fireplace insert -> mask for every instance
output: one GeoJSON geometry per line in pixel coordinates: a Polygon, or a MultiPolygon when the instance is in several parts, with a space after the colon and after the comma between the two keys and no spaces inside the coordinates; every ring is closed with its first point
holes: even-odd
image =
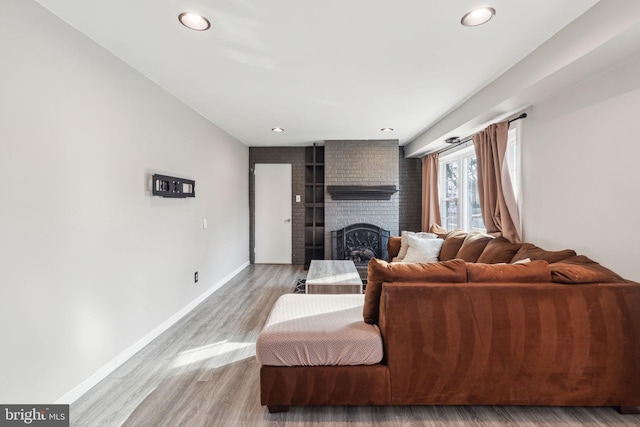
{"type": "Polygon", "coordinates": [[[368,261],[373,258],[377,258],[387,260],[388,256],[387,244],[390,234],[390,232],[374,225],[363,223],[348,225],[340,230],[332,231],[332,258],[338,260],[352,260],[361,276],[366,279],[368,261]]]}

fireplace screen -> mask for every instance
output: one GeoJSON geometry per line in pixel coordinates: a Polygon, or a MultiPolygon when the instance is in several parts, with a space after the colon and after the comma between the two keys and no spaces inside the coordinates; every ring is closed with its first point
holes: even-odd
{"type": "Polygon", "coordinates": [[[387,260],[388,256],[388,251],[387,246],[390,232],[379,227],[369,224],[360,223],[351,225],[336,231],[332,231],[332,258],[338,260],[352,260],[358,266],[366,266],[371,258],[376,258],[387,260]]]}

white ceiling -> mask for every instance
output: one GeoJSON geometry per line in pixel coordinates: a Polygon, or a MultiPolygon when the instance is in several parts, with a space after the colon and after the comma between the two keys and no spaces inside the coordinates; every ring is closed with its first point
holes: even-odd
{"type": "Polygon", "coordinates": [[[398,139],[401,144],[408,144],[595,4],[598,0],[492,0],[488,1],[396,0],[257,1],[253,0],[37,0],[44,6],[181,100],[209,120],[249,146],[308,145],[313,142],[334,139],[398,139]],[[493,20],[484,26],[469,28],[459,25],[461,16],[476,6],[493,6],[497,12],[493,20]],[[179,24],[177,17],[183,11],[199,12],[209,18],[213,28],[205,32],[191,31],[179,24]],[[380,132],[383,127],[395,128],[393,133],[380,132]],[[274,133],[272,127],[282,127],[286,132],[274,133]]]}

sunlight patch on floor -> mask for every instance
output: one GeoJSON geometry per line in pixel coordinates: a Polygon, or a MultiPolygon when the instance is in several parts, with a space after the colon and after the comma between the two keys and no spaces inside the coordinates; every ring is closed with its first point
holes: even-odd
{"type": "Polygon", "coordinates": [[[250,357],[255,356],[255,343],[230,342],[225,340],[216,343],[203,346],[181,352],[172,365],[172,368],[177,368],[192,364],[206,362],[207,367],[218,367],[233,363],[250,357]]]}

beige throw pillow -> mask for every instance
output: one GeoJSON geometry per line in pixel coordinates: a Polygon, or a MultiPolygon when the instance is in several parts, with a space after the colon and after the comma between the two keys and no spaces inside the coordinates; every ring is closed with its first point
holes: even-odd
{"type": "Polygon", "coordinates": [[[406,256],[401,261],[405,263],[429,263],[438,262],[438,257],[444,241],[443,239],[433,238],[420,238],[416,236],[407,236],[407,240],[409,245],[406,256]]]}
{"type": "Polygon", "coordinates": [[[433,233],[422,232],[418,232],[402,231],[401,234],[401,244],[397,257],[396,255],[397,260],[394,257],[394,261],[398,261],[402,261],[406,255],[409,247],[409,244],[407,238],[410,236],[412,236],[423,239],[436,239],[437,235],[433,233]]]}

